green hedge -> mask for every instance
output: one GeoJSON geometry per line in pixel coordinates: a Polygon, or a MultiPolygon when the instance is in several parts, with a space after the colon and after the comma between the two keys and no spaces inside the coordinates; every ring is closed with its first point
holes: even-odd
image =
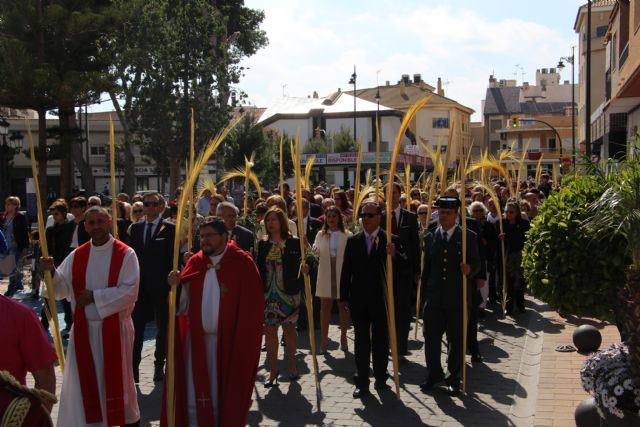
{"type": "Polygon", "coordinates": [[[606,240],[598,240],[583,226],[583,222],[590,216],[589,205],[600,197],[607,185],[607,179],[601,176],[586,175],[573,177],[559,192],[552,193],[542,206],[531,227],[523,255],[523,265],[528,285],[534,294],[562,314],[593,317],[601,319],[612,319],[618,291],[624,283],[624,267],[628,264],[625,255],[625,243],[620,239],[606,240]]]}

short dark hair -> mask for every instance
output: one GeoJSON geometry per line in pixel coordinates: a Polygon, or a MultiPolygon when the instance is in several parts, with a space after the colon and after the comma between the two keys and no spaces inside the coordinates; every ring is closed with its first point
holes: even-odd
{"type": "Polygon", "coordinates": [[[51,210],[53,211],[57,211],[65,215],[68,213],[67,205],[58,202],[54,202],[50,207],[51,210]]]}
{"type": "Polygon", "coordinates": [[[199,228],[201,230],[206,227],[210,227],[221,234],[225,233],[226,235],[227,231],[226,226],[224,222],[221,218],[213,216],[207,216],[201,224],[199,228]]]}
{"type": "Polygon", "coordinates": [[[166,206],[166,202],[164,196],[158,192],[148,192],[150,193],[145,193],[142,199],[144,203],[144,200],[150,197],[154,197],[158,198],[161,204],[166,206]]]}

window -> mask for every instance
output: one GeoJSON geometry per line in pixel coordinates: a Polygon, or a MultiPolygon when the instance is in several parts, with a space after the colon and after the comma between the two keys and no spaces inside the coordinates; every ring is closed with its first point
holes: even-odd
{"type": "Polygon", "coordinates": [[[599,38],[604,37],[607,31],[608,26],[598,26],[596,29],[596,37],[599,38]]]}
{"type": "Polygon", "coordinates": [[[90,146],[90,155],[93,156],[102,156],[106,155],[106,146],[102,145],[98,146],[90,146]]]}
{"type": "Polygon", "coordinates": [[[149,178],[147,177],[136,177],[136,191],[144,191],[149,190],[149,178]]]}
{"type": "Polygon", "coordinates": [[[552,150],[556,150],[556,138],[549,138],[548,141],[548,147],[550,151],[552,150]]]}
{"type": "Polygon", "coordinates": [[[490,130],[491,132],[495,132],[502,128],[502,120],[500,119],[495,120],[495,119],[490,121],[490,130]]]}
{"type": "Polygon", "coordinates": [[[432,127],[435,128],[449,128],[449,118],[445,118],[444,117],[440,118],[433,118],[432,121],[432,127]]]}

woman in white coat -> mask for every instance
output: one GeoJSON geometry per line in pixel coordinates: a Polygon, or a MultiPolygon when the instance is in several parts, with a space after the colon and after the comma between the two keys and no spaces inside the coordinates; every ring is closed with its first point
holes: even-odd
{"type": "Polygon", "coordinates": [[[347,303],[338,301],[340,288],[339,283],[346,244],[351,232],[345,229],[343,218],[340,209],[336,206],[330,206],[325,211],[323,228],[317,234],[314,244],[314,248],[319,256],[319,263],[317,279],[316,296],[320,298],[321,304],[320,322],[321,326],[321,353],[326,353],[328,348],[328,332],[334,300],[338,304],[341,334],[341,350],[347,351],[348,347],[346,334],[349,322],[347,303]]]}

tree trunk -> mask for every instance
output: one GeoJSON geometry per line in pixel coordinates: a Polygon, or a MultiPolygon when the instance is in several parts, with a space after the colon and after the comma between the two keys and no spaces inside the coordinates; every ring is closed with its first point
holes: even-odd
{"type": "Polygon", "coordinates": [[[178,159],[172,156],[169,161],[170,167],[170,188],[169,199],[173,199],[176,191],[179,185],[180,179],[180,167],[178,159]]]}
{"type": "Polygon", "coordinates": [[[67,107],[59,106],[59,116],[60,156],[60,192],[59,197],[68,198],[72,195],[72,188],[74,184],[74,166],[71,154],[71,146],[73,137],[70,133],[69,122],[69,115],[74,114],[72,109],[67,107]]]}
{"type": "Polygon", "coordinates": [[[47,205],[47,170],[48,160],[47,151],[46,116],[46,109],[41,109],[37,111],[38,115],[38,144],[36,156],[38,168],[39,191],[40,193],[42,206],[46,211],[47,205]]]}
{"type": "Polygon", "coordinates": [[[124,180],[122,188],[122,191],[130,195],[132,195],[135,191],[135,158],[133,152],[132,134],[126,116],[117,100],[114,92],[109,92],[110,97],[123,130],[124,138],[124,180]]]}
{"type": "MultiPolygon", "coordinates": [[[[87,194],[91,194],[95,193],[95,182],[91,166],[84,158],[82,150],[82,143],[73,136],[71,144],[71,153],[73,160],[81,175],[82,183],[87,194]]],[[[78,128],[75,114],[68,116],[69,130],[74,130],[78,128]]],[[[73,132],[72,136],[76,134],[73,132]]]]}

